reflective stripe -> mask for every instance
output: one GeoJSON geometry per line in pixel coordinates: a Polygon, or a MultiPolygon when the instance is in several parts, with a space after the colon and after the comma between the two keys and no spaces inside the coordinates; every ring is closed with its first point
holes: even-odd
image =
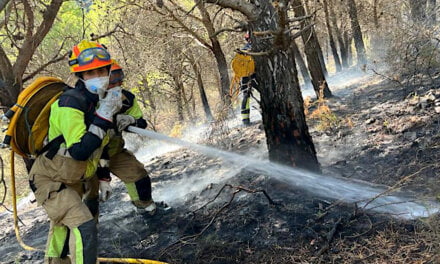
{"type": "Polygon", "coordinates": [[[94,134],[95,135],[96,135],[102,140],[106,134],[106,132],[101,128],[93,124],[91,124],[88,130],[90,132],[94,134]]]}
{"type": "Polygon", "coordinates": [[[140,199],[139,196],[135,183],[134,182],[132,183],[125,183],[127,190],[128,193],[132,201],[138,201],[140,199]]]}
{"type": "Polygon", "coordinates": [[[84,263],[83,248],[83,243],[81,233],[78,228],[73,228],[72,231],[75,237],[75,258],[74,263],[78,264],[82,264],[84,263]]]}
{"type": "Polygon", "coordinates": [[[60,258],[63,250],[63,248],[66,242],[67,234],[68,230],[66,226],[53,226],[52,228],[52,232],[49,237],[50,241],[47,249],[46,256],[47,257],[51,257],[60,258]]]}
{"type": "Polygon", "coordinates": [[[100,159],[99,162],[99,166],[102,167],[109,167],[109,160],[105,159],[100,159]]]}

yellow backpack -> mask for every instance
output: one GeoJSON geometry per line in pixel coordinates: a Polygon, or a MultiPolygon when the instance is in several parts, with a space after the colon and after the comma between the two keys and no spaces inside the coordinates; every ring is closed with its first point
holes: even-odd
{"type": "Polygon", "coordinates": [[[62,80],[52,77],[39,77],[34,81],[19,94],[17,102],[4,115],[10,120],[3,143],[3,145],[9,145],[13,151],[22,156],[28,158],[34,157],[43,146],[44,140],[48,132],[50,108],[53,102],[55,102],[65,89],[66,85],[62,80]]]}
{"type": "Polygon", "coordinates": [[[231,64],[234,75],[232,80],[231,82],[230,91],[230,95],[233,97],[237,95],[238,96],[240,79],[244,77],[252,75],[255,71],[255,63],[253,58],[249,55],[245,54],[241,52],[237,52],[233,59],[232,60],[231,64]]]}

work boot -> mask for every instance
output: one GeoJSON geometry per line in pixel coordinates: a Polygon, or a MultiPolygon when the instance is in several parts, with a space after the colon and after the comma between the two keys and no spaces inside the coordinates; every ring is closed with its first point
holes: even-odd
{"type": "Polygon", "coordinates": [[[153,215],[156,213],[156,208],[157,208],[155,203],[153,200],[145,201],[137,200],[139,201],[133,201],[133,203],[137,208],[139,213],[140,212],[142,214],[148,214],[152,216],[153,215]]]}
{"type": "Polygon", "coordinates": [[[251,119],[243,119],[242,122],[243,122],[243,126],[245,126],[246,127],[251,125],[250,120],[251,119]]]}

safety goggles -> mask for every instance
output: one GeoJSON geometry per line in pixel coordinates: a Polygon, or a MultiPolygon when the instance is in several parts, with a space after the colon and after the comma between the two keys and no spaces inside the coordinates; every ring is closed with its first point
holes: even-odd
{"type": "Polygon", "coordinates": [[[102,61],[108,61],[111,59],[110,55],[105,49],[98,47],[94,48],[90,48],[83,51],[82,51],[76,59],[69,61],[69,64],[72,65],[78,64],[80,66],[86,65],[90,63],[92,63],[95,58],[102,61]]]}

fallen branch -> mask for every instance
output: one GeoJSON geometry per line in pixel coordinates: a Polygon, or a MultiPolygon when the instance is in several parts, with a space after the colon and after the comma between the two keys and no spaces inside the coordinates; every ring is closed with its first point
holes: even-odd
{"type": "Polygon", "coordinates": [[[386,79],[397,83],[401,86],[403,87],[404,86],[402,82],[401,82],[397,79],[396,78],[392,78],[383,74],[380,73],[373,69],[370,69],[371,71],[377,75],[378,75],[386,79]]]}
{"type": "Polygon", "coordinates": [[[327,233],[326,238],[326,242],[324,246],[317,252],[316,257],[318,257],[320,256],[328,250],[336,232],[342,220],[342,217],[337,220],[337,221],[333,226],[331,230],[327,233]]]}

